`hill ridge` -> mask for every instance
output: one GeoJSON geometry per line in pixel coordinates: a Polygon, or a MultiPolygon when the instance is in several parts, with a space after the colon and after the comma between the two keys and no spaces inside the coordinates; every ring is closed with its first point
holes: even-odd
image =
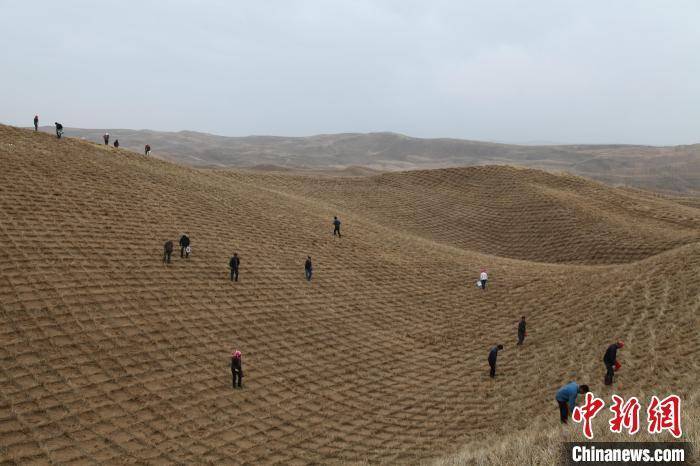
{"type": "Polygon", "coordinates": [[[460,446],[515,432],[558,421],[552,393],[575,372],[598,393],[603,393],[600,357],[607,343],[621,336],[627,341],[615,389],[624,396],[650,392],[663,386],[685,398],[694,394],[699,352],[697,297],[700,293],[700,243],[684,230],[660,231],[657,225],[682,220],[694,226],[696,208],[624,191],[594,188],[555,177],[560,190],[574,190],[605,207],[607,202],[631,219],[635,242],[618,243],[628,233],[598,217],[573,237],[564,218],[550,215],[552,204],[521,180],[531,172],[492,167],[478,168],[467,178],[456,172],[408,173],[366,178],[332,178],[196,169],[98,145],[0,126],[0,239],[5,255],[0,264],[0,459],[12,462],[280,463],[285,464],[369,462],[416,464],[459,450],[460,446]],[[162,243],[185,232],[192,238],[192,257],[162,264],[162,243]],[[243,350],[244,389],[233,391],[227,361],[232,348],[243,350]],[[497,341],[505,344],[495,381],[489,378],[485,352],[497,341]],[[516,320],[527,314],[529,337],[521,350],[514,347],[516,320]],[[228,281],[227,258],[236,250],[241,257],[240,283],[228,281]],[[457,249],[464,232],[489,232],[502,229],[465,249],[457,249]],[[333,239],[330,223],[335,204],[342,213],[343,239],[333,239]],[[605,267],[560,263],[572,257],[603,265],[615,256],[628,262],[605,267]],[[558,261],[554,264],[482,254],[478,249],[558,261]],[[473,286],[481,267],[488,267],[491,281],[486,292],[473,286]],[[304,281],[303,262],[310,253],[316,269],[312,283],[304,281]],[[536,249],[537,238],[559,237],[560,248],[536,249]],[[517,224],[531,218],[550,222],[547,230],[534,222],[517,224]],[[648,257],[656,249],[668,253],[648,257]]]}

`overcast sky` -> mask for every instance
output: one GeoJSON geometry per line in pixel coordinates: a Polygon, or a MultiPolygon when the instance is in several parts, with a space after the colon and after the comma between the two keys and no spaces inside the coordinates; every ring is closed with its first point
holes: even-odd
{"type": "Polygon", "coordinates": [[[421,137],[451,137],[508,142],[551,142],[678,144],[700,142],[700,1],[523,0],[446,1],[376,0],[328,1],[139,0],[97,1],[0,0],[0,123],[28,126],[37,112],[45,125],[58,121],[73,127],[173,130],[189,129],[233,136],[255,134],[296,135],[343,132],[393,131],[421,137]]]}

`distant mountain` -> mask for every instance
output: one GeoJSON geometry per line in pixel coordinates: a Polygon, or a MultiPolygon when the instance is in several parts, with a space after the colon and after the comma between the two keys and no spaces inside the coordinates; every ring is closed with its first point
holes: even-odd
{"type": "MultiPolygon", "coordinates": [[[[629,186],[663,191],[695,194],[700,192],[700,144],[681,146],[663,147],[628,145],[514,145],[446,138],[424,139],[386,132],[362,134],[349,133],[296,137],[263,136],[227,137],[191,131],[167,132],[144,130],[110,129],[111,141],[118,138],[122,147],[142,153],[145,144],[150,144],[155,155],[168,160],[202,167],[257,167],[291,169],[336,170],[351,167],[364,167],[374,170],[391,171],[493,164],[506,164],[542,169],[554,172],[564,171],[592,178],[616,186],[629,186]]],[[[99,142],[105,130],[66,128],[66,135],[99,142]]],[[[42,130],[53,131],[51,127],[42,130]]]]}

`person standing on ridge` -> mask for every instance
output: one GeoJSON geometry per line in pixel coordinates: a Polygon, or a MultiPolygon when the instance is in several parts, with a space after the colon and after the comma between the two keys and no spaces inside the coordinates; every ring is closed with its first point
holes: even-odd
{"type": "Polygon", "coordinates": [[[311,256],[307,256],[307,258],[305,262],[305,276],[307,280],[307,281],[311,281],[313,272],[313,267],[311,259],[311,256]]]}
{"type": "Polygon", "coordinates": [[[341,221],[336,217],[338,216],[334,216],[333,224],[334,226],[333,236],[335,237],[336,235],[340,238],[342,237],[340,231],[341,221]]]}
{"type": "Polygon", "coordinates": [[[490,377],[495,379],[497,357],[498,351],[503,350],[503,344],[499,344],[491,348],[488,357],[488,361],[490,368],[490,377]]]}
{"type": "Polygon", "coordinates": [[[488,279],[488,275],[486,270],[484,269],[482,269],[480,275],[480,277],[481,289],[485,291],[488,279]]]}
{"type": "Polygon", "coordinates": [[[35,115],[34,119],[33,120],[35,131],[38,131],[39,119],[38,115],[35,115]]]}
{"type": "Polygon", "coordinates": [[[242,353],[238,350],[236,350],[231,353],[231,362],[232,382],[233,388],[242,388],[242,379],[243,375],[242,366],[242,353]]]}
{"type": "Polygon", "coordinates": [[[571,382],[564,386],[557,391],[555,398],[558,403],[560,411],[560,420],[562,424],[566,424],[568,420],[569,415],[572,414],[576,405],[577,397],[580,394],[586,395],[590,390],[588,385],[579,385],[575,382],[571,382]]]}
{"type": "Polygon", "coordinates": [[[612,385],[614,377],[614,373],[620,366],[616,358],[617,350],[622,348],[625,344],[621,341],[611,344],[607,349],[604,355],[603,359],[606,369],[606,373],[604,381],[605,385],[612,385]]]}
{"type": "Polygon", "coordinates": [[[109,140],[110,136],[108,132],[106,132],[103,136],[104,143],[105,145],[109,145],[109,140]]]}
{"type": "Polygon", "coordinates": [[[148,144],[146,144],[145,147],[145,155],[148,156],[150,155],[151,149],[150,145],[148,144]]]}
{"type": "Polygon", "coordinates": [[[231,258],[229,263],[230,271],[230,280],[233,281],[238,281],[239,271],[240,260],[237,254],[237,253],[234,252],[232,257],[231,258]]]}
{"type": "Polygon", "coordinates": [[[114,147],[117,148],[119,148],[119,143],[118,139],[115,139],[114,143],[114,147]]]}
{"type": "Polygon", "coordinates": [[[63,132],[63,126],[61,123],[55,122],[56,135],[59,140],[62,136],[63,132]]]}
{"type": "Polygon", "coordinates": [[[189,256],[189,252],[188,248],[190,245],[190,240],[188,236],[184,233],[183,233],[179,241],[179,243],[181,250],[181,258],[188,258],[189,256]]]}
{"type": "Polygon", "coordinates": [[[163,263],[171,263],[171,255],[173,251],[174,247],[172,240],[167,240],[164,244],[164,250],[163,263]]]}
{"type": "Polygon", "coordinates": [[[526,336],[526,325],[525,316],[522,316],[520,321],[518,325],[518,341],[517,345],[522,345],[526,336]]]}

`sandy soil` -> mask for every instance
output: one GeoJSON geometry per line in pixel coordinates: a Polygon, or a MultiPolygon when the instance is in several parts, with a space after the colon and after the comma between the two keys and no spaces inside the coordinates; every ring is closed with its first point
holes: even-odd
{"type": "Polygon", "coordinates": [[[89,143],[0,126],[0,242],[3,246],[0,274],[0,460],[21,463],[102,463],[107,462],[263,464],[345,463],[350,462],[418,463],[458,452],[464,444],[501,440],[526,431],[533,422],[557,421],[554,391],[573,376],[604,394],[602,356],[607,344],[619,337],[626,341],[615,389],[621,393],[650,393],[662,386],[685,396],[697,393],[700,290],[700,209],[691,201],[608,187],[579,178],[506,167],[486,167],[352,177],[335,177],[193,169],[89,143]],[[193,257],[162,264],[162,243],[185,232],[192,238],[193,257]],[[244,390],[232,391],[227,357],[234,346],[244,351],[244,390]],[[488,378],[487,351],[496,341],[504,344],[495,381],[488,378]],[[234,250],[241,255],[241,282],[228,282],[227,260],[234,250]],[[523,348],[515,348],[517,319],[528,315],[528,338],[523,348]],[[485,293],[473,286],[480,267],[488,267],[492,282],[485,293]],[[311,284],[303,280],[303,261],[308,253],[314,258],[315,276],[311,284]],[[337,214],[343,222],[343,239],[333,239],[330,221],[337,214]]]}

